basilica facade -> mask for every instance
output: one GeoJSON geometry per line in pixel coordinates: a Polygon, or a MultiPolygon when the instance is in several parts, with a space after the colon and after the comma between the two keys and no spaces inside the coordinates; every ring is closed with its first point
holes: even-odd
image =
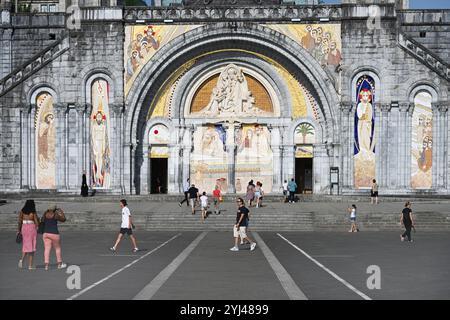
{"type": "Polygon", "coordinates": [[[180,193],[187,178],[202,191],[211,192],[217,186],[225,193],[244,193],[249,180],[261,182],[266,193],[281,194],[283,181],[296,179],[299,193],[326,194],[366,194],[375,178],[382,194],[449,194],[449,121],[448,116],[450,80],[450,10],[409,10],[406,1],[347,1],[339,5],[321,5],[313,1],[184,1],[169,5],[159,2],[149,7],[123,7],[115,3],[66,7],[60,12],[32,13],[13,13],[7,1],[2,2],[0,79],[1,137],[0,191],[4,193],[34,191],[79,192],[83,171],[91,188],[105,193],[118,194],[180,193]]]}

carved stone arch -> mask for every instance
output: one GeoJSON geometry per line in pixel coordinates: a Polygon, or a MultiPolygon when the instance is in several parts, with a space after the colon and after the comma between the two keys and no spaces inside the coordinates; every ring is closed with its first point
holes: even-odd
{"type": "Polygon", "coordinates": [[[155,96],[154,88],[163,84],[163,79],[168,77],[182,62],[195,57],[202,53],[210,50],[211,46],[222,47],[240,47],[249,49],[257,48],[258,52],[265,51],[276,58],[279,63],[295,73],[301,74],[308,79],[315,91],[318,100],[326,118],[326,133],[331,142],[334,138],[334,133],[339,125],[334,119],[339,100],[336,92],[327,73],[313,57],[300,45],[293,40],[275,31],[257,24],[245,24],[235,32],[231,32],[226,23],[217,23],[195,29],[173,40],[170,44],[163,47],[158,51],[151,61],[162,61],[162,63],[152,64],[151,62],[146,64],[134,82],[126,101],[126,107],[129,111],[127,117],[126,140],[133,144],[143,132],[139,134],[137,130],[141,127],[138,123],[144,121],[148,110],[141,110],[147,107],[155,96]]]}
{"type": "Polygon", "coordinates": [[[172,121],[169,120],[165,118],[160,117],[156,117],[151,119],[147,121],[146,126],[144,132],[144,136],[145,140],[142,143],[145,151],[145,148],[149,147],[148,136],[149,138],[150,131],[154,126],[159,124],[165,126],[168,130],[170,134],[170,140],[169,144],[176,144],[177,142],[177,133],[173,124],[172,121]]]}
{"type": "Polygon", "coordinates": [[[419,81],[415,83],[408,89],[408,101],[413,104],[414,104],[414,100],[417,94],[421,92],[425,92],[429,93],[432,97],[432,103],[438,103],[440,99],[439,89],[431,82],[429,81],[419,81]]]}
{"type": "MultiPolygon", "coordinates": [[[[371,77],[375,82],[375,102],[376,104],[380,103],[384,101],[383,90],[383,86],[380,80],[379,73],[377,70],[371,67],[362,67],[354,72],[353,76],[351,78],[351,99],[352,103],[356,103],[356,83],[362,76],[366,75],[371,77]]],[[[356,110],[352,110],[353,113],[356,110]]]]}
{"type": "Polygon", "coordinates": [[[108,84],[109,88],[109,92],[108,96],[109,100],[109,104],[114,104],[116,100],[115,99],[115,83],[113,79],[108,75],[110,74],[97,70],[93,70],[88,76],[84,82],[84,90],[82,90],[84,98],[84,103],[89,104],[91,104],[91,95],[92,85],[96,80],[101,79],[105,80],[108,84]]]}
{"type": "Polygon", "coordinates": [[[210,56],[206,61],[202,61],[201,65],[195,65],[183,75],[178,84],[174,94],[173,100],[175,105],[181,107],[174,110],[173,114],[173,118],[183,118],[183,108],[187,107],[186,102],[187,91],[201,78],[214,70],[225,66],[229,64],[234,64],[248,68],[259,73],[261,77],[264,77],[271,87],[275,90],[276,94],[280,101],[287,101],[286,105],[283,105],[281,109],[281,117],[286,117],[290,116],[292,108],[291,102],[289,98],[289,91],[279,74],[274,70],[270,68],[270,64],[264,61],[259,60],[255,57],[241,52],[239,56],[231,56],[226,57],[221,54],[210,56]]]}
{"type": "MultiPolygon", "coordinates": [[[[108,82],[111,88],[121,88],[123,85],[122,79],[123,75],[120,70],[117,70],[112,66],[102,62],[98,62],[87,65],[79,72],[79,79],[83,79],[78,83],[78,90],[81,94],[79,98],[79,103],[86,103],[86,101],[89,101],[86,92],[86,88],[90,79],[96,74],[103,75],[108,82]]],[[[119,102],[121,102],[121,94],[122,90],[114,90],[114,96],[110,96],[119,102]]]]}
{"type": "Polygon", "coordinates": [[[289,145],[294,145],[294,139],[295,131],[298,126],[303,123],[307,123],[313,126],[313,127],[315,131],[316,142],[314,143],[324,143],[323,138],[323,132],[322,134],[323,129],[322,125],[313,119],[309,117],[304,117],[296,119],[294,122],[292,122],[287,131],[288,135],[285,139],[288,139],[284,141],[289,145]]]}

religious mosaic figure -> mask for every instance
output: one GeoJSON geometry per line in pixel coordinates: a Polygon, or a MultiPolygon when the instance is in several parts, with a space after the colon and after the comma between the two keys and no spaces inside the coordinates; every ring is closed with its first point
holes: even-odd
{"type": "Polygon", "coordinates": [[[432,96],[426,92],[420,92],[415,98],[415,103],[412,121],[412,141],[411,156],[411,187],[414,189],[430,189],[432,186],[432,164],[433,142],[433,128],[431,102],[432,102],[432,96]]]}
{"type": "Polygon", "coordinates": [[[354,157],[355,161],[354,170],[355,177],[354,181],[356,188],[370,188],[372,179],[375,179],[375,149],[374,126],[375,122],[373,106],[375,86],[372,78],[368,76],[362,76],[357,83],[357,105],[355,113],[355,130],[354,153],[354,157]]]}
{"type": "Polygon", "coordinates": [[[37,119],[36,124],[36,142],[37,146],[36,173],[36,187],[39,189],[56,189],[56,181],[55,177],[56,173],[55,150],[56,140],[56,136],[54,119],[55,119],[53,104],[53,97],[48,93],[42,93],[37,96],[36,102],[37,108],[36,115],[37,119]]]}
{"type": "Polygon", "coordinates": [[[110,178],[110,165],[109,120],[108,93],[108,86],[106,81],[102,80],[96,80],[92,86],[92,96],[93,106],[91,124],[91,139],[92,183],[94,187],[101,188],[109,188],[110,178]]]}

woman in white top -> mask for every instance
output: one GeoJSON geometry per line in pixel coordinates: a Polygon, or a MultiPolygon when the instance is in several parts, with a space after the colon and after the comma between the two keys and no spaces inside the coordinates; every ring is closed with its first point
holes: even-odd
{"type": "Polygon", "coordinates": [[[202,196],[200,196],[201,207],[202,217],[202,222],[204,222],[207,217],[208,203],[208,198],[205,191],[204,193],[203,191],[202,196]]]}
{"type": "Polygon", "coordinates": [[[133,225],[130,211],[127,206],[127,202],[125,199],[121,199],[123,200],[120,200],[120,205],[122,209],[122,222],[120,231],[118,237],[114,246],[109,249],[114,252],[115,252],[117,248],[117,247],[122,239],[124,234],[128,234],[132,242],[134,247],[133,251],[134,253],[138,251],[136,240],[134,236],[133,237],[132,229],[134,229],[134,225],[133,225]]]}

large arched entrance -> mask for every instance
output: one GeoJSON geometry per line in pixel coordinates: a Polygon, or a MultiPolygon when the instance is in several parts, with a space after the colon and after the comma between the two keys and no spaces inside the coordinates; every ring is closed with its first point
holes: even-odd
{"type": "Polygon", "coordinates": [[[162,117],[172,124],[171,141],[168,145],[168,176],[167,189],[170,194],[182,191],[182,182],[189,176],[209,190],[212,184],[220,183],[226,192],[241,192],[250,178],[264,180],[265,192],[280,192],[282,181],[294,175],[296,145],[294,141],[294,122],[303,117],[312,119],[320,133],[314,146],[315,152],[314,189],[320,193],[328,188],[327,174],[321,174],[329,168],[329,146],[337,143],[335,133],[338,125],[334,118],[335,108],[338,104],[338,97],[332,83],[333,79],[307,51],[295,42],[277,32],[256,24],[238,24],[237,30],[228,28],[228,24],[221,23],[192,29],[161,48],[152,59],[158,63],[147,63],[131,85],[126,101],[128,113],[126,119],[126,140],[131,148],[125,159],[130,164],[128,173],[125,169],[125,179],[130,181],[129,191],[138,193],[148,189],[144,141],[149,122],[156,117],[162,117]],[[222,91],[238,92],[232,100],[240,102],[228,104],[220,96],[222,91]],[[199,144],[214,140],[215,149],[199,149],[199,144]],[[236,89],[234,84],[226,84],[236,77],[241,89],[236,89]],[[254,147],[249,141],[257,133],[258,142],[254,147]],[[256,166],[255,177],[249,173],[256,166]],[[246,168],[243,159],[248,159],[246,168]],[[230,79],[224,80],[226,74],[230,79]]]}

